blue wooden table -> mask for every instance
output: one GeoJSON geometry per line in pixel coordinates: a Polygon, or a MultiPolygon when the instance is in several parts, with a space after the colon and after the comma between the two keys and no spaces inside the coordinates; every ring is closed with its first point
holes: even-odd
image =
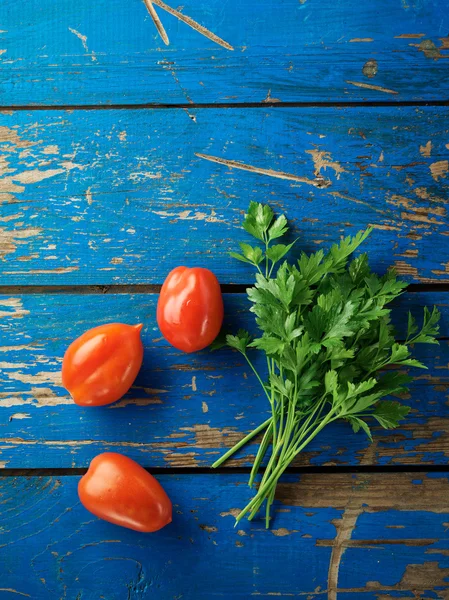
{"type": "Polygon", "coordinates": [[[447,0],[258,0],[188,0],[182,4],[152,0],[170,45],[165,45],[143,0],[1,0],[0,17],[0,600],[21,597],[43,600],[199,600],[266,597],[342,600],[449,599],[449,221],[447,213],[449,182],[449,13],[447,0]],[[271,531],[259,520],[234,526],[234,517],[252,496],[246,482],[256,447],[251,444],[218,472],[209,470],[212,462],[259,423],[267,405],[247,367],[234,352],[182,354],[162,340],[154,318],[159,287],[169,270],[180,264],[210,267],[223,283],[227,324],[234,329],[249,322],[244,286],[253,280],[251,270],[227,256],[242,238],[241,220],[250,200],[265,202],[287,214],[306,252],[370,225],[375,229],[366,245],[376,272],[393,265],[411,285],[395,310],[396,326],[403,330],[408,309],[419,314],[422,306],[436,304],[442,313],[440,346],[419,350],[430,370],[417,376],[405,401],[412,408],[408,420],[393,432],[374,429],[374,444],[342,423],[331,426],[309,445],[279,486],[271,531]],[[91,326],[110,321],[144,322],[145,362],[133,388],[122,401],[101,410],[76,407],[60,383],[61,360],[68,343],[91,326]],[[164,485],[174,504],[174,523],[154,535],[138,534],[95,519],[80,505],[75,486],[92,458],[106,449],[124,453],[152,471],[164,485]]]}

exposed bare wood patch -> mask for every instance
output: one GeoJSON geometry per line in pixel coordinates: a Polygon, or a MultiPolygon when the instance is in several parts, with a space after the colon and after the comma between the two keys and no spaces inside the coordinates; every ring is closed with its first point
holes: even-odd
{"type": "Polygon", "coordinates": [[[373,59],[369,59],[364,65],[362,69],[362,74],[369,78],[372,78],[377,74],[378,70],[378,64],[376,60],[373,59]]]}
{"type": "MultiPolygon", "coordinates": [[[[0,444],[4,447],[5,445],[18,446],[39,446],[41,445],[47,447],[80,447],[89,446],[94,444],[98,444],[106,448],[111,447],[118,447],[137,448],[148,449],[152,447],[157,447],[157,444],[153,444],[141,442],[113,441],[88,439],[72,440],[42,440],[26,439],[19,437],[13,437],[9,438],[4,438],[0,439],[0,444]]],[[[164,444],[163,447],[169,447],[169,444],[164,444]]],[[[189,454],[194,456],[194,452],[189,454]]],[[[186,455],[177,455],[181,457],[186,455]]]]}
{"type": "Polygon", "coordinates": [[[24,274],[28,275],[45,274],[62,274],[74,272],[79,270],[79,266],[74,266],[70,267],[61,267],[54,269],[36,269],[25,271],[7,271],[3,273],[6,275],[13,275],[24,274]]]}
{"type": "Polygon", "coordinates": [[[383,224],[372,223],[368,224],[374,229],[376,229],[388,231],[399,231],[402,229],[401,228],[396,226],[383,224]]]}
{"type": "Polygon", "coordinates": [[[221,518],[222,517],[231,516],[235,518],[240,514],[241,510],[242,509],[236,508],[232,508],[228,510],[228,511],[220,513],[221,518]]]}
{"type": "Polygon", "coordinates": [[[308,178],[280,171],[276,171],[271,169],[264,169],[236,161],[199,153],[194,153],[200,158],[233,168],[243,170],[276,178],[283,179],[306,184],[319,188],[325,188],[331,186],[331,181],[320,177],[313,180],[308,178]]]}
{"type": "Polygon", "coordinates": [[[15,213],[17,214],[9,215],[4,217],[0,217],[0,222],[8,222],[24,218],[24,213],[15,213]]]}
{"type": "Polygon", "coordinates": [[[210,214],[200,211],[184,210],[178,213],[174,212],[164,211],[151,211],[155,214],[163,218],[169,218],[173,220],[172,222],[177,222],[178,220],[189,221],[203,221],[209,223],[224,223],[227,221],[220,219],[216,216],[216,211],[212,209],[210,214]]]}
{"type": "Polygon", "coordinates": [[[50,146],[46,146],[42,151],[42,154],[47,155],[57,155],[59,152],[59,147],[56,145],[48,145],[50,146]]]}
{"type": "Polygon", "coordinates": [[[281,102],[281,99],[272,97],[271,94],[271,89],[269,89],[267,95],[263,101],[261,102],[266,103],[277,103],[281,102]]]}
{"type": "MultiPolygon", "coordinates": [[[[361,539],[353,540],[349,539],[344,542],[344,548],[373,548],[381,546],[402,545],[412,547],[425,547],[436,543],[440,540],[436,538],[425,538],[389,539],[380,539],[361,539]]],[[[331,547],[335,544],[333,540],[319,539],[315,542],[317,547],[331,547]]],[[[430,549],[426,551],[431,554],[430,549]]]]}
{"type": "Polygon", "coordinates": [[[277,537],[283,537],[288,536],[294,533],[297,533],[298,530],[291,530],[284,528],[280,528],[278,529],[273,529],[272,528],[271,533],[277,537]]]}
{"type": "Polygon", "coordinates": [[[427,223],[443,224],[443,223],[434,218],[428,216],[431,215],[435,215],[441,217],[446,217],[446,211],[445,207],[432,205],[428,206],[418,206],[415,200],[398,194],[395,194],[390,197],[387,197],[387,202],[396,206],[405,208],[407,210],[412,214],[405,213],[401,213],[401,218],[405,220],[427,223]]]}
{"type": "MultiPolygon", "coordinates": [[[[413,277],[422,283],[431,283],[435,280],[420,276],[417,268],[404,261],[395,261],[394,266],[396,270],[399,275],[408,275],[413,277]]],[[[405,218],[405,215],[408,215],[408,213],[403,213],[403,218],[405,218]]]]}
{"type": "Polygon", "coordinates": [[[425,554],[439,554],[443,556],[449,556],[449,549],[439,548],[428,548],[427,550],[426,548],[425,554]]]}
{"type": "MultiPolygon", "coordinates": [[[[430,453],[437,451],[437,452],[442,453],[446,456],[449,456],[449,432],[447,419],[442,418],[432,417],[426,422],[425,427],[414,427],[406,428],[411,434],[413,439],[420,440],[427,440],[415,447],[415,452],[420,452],[424,451],[430,453]]],[[[445,371],[449,366],[445,365],[444,368],[445,371]]]]}
{"type": "Polygon", "coordinates": [[[165,455],[164,458],[167,463],[173,466],[180,467],[198,467],[198,462],[196,457],[196,453],[192,452],[188,452],[186,453],[170,453],[165,455]]]}
{"type": "Polygon", "coordinates": [[[305,150],[306,153],[311,155],[315,169],[314,173],[316,177],[321,177],[321,170],[333,169],[338,180],[341,174],[347,171],[336,161],[332,161],[330,152],[316,149],[312,150],[305,150]]]}
{"type": "Polygon", "coordinates": [[[91,187],[88,187],[86,191],[86,198],[88,205],[91,205],[93,201],[92,193],[91,191],[91,187]]]}
{"type": "Polygon", "coordinates": [[[378,463],[377,456],[379,441],[377,436],[366,448],[366,449],[361,452],[360,465],[372,465],[378,463]]]}
{"type": "Polygon", "coordinates": [[[42,233],[42,229],[38,228],[14,229],[8,230],[0,227],[0,258],[4,258],[8,254],[15,253],[19,245],[27,244],[31,238],[37,237],[42,233]]]}
{"type": "Polygon", "coordinates": [[[41,181],[55,176],[65,172],[63,169],[51,169],[44,171],[37,169],[22,172],[4,177],[0,180],[0,191],[5,192],[15,192],[19,193],[25,191],[23,185],[17,185],[18,183],[27,185],[40,182],[41,181]]]}
{"type": "Polygon", "coordinates": [[[432,149],[432,143],[430,139],[425,145],[420,145],[419,150],[422,156],[426,157],[430,157],[432,149]]]}
{"type": "Polygon", "coordinates": [[[24,316],[29,314],[29,311],[24,309],[21,298],[15,297],[10,298],[6,298],[2,297],[0,300],[0,318],[4,317],[9,318],[21,318],[24,316]],[[2,307],[8,309],[6,310],[2,310],[2,307]]]}
{"type": "Polygon", "coordinates": [[[411,221],[420,223],[435,224],[443,224],[435,218],[426,216],[417,212],[415,213],[408,213],[402,212],[401,214],[401,218],[406,221],[411,221]]]}
{"type": "Polygon", "coordinates": [[[413,161],[413,162],[401,165],[392,165],[392,169],[396,170],[397,171],[401,171],[407,169],[412,168],[418,165],[425,164],[427,164],[423,161],[413,161]]]}
{"type": "Polygon", "coordinates": [[[384,211],[375,207],[371,204],[368,202],[348,196],[339,192],[330,192],[331,195],[354,203],[366,206],[375,212],[381,214],[386,214],[386,211],[384,211]]]}
{"type": "Polygon", "coordinates": [[[111,410],[115,408],[123,408],[130,405],[133,406],[150,406],[153,404],[163,404],[162,400],[157,396],[153,396],[150,398],[126,398],[108,406],[108,409],[111,410]]]}
{"type": "Polygon", "coordinates": [[[6,126],[0,126],[0,143],[4,143],[9,144],[14,148],[18,148],[22,149],[27,148],[34,146],[40,142],[36,141],[34,142],[27,140],[23,140],[19,135],[16,129],[10,128],[6,126]]]}
{"type": "Polygon", "coordinates": [[[429,200],[433,202],[443,203],[444,204],[448,203],[448,199],[438,196],[437,196],[430,192],[424,187],[418,187],[413,190],[413,191],[418,198],[425,200],[429,200]]]}
{"type": "Polygon", "coordinates": [[[33,169],[9,175],[0,179],[0,192],[11,193],[19,193],[25,190],[25,185],[34,184],[61,174],[74,169],[84,169],[85,165],[76,164],[70,161],[63,161],[60,165],[64,168],[42,170],[38,169],[33,169]]]}
{"type": "Polygon", "coordinates": [[[206,424],[199,424],[192,427],[181,428],[181,431],[193,432],[195,436],[195,447],[204,449],[228,447],[231,447],[244,437],[244,433],[240,432],[233,428],[228,427],[220,428],[213,428],[206,424]]]}
{"type": "Polygon", "coordinates": [[[341,519],[332,522],[336,528],[337,532],[334,542],[331,555],[328,572],[328,600],[337,600],[337,593],[339,573],[340,566],[343,555],[347,546],[346,543],[349,541],[356,526],[357,519],[363,511],[362,506],[352,506],[350,504],[345,509],[341,519]]]}
{"type": "Polygon", "coordinates": [[[419,34],[403,34],[396,36],[394,36],[396,40],[397,39],[418,39],[424,37],[425,37],[426,34],[422,33],[417,33],[419,34]]]}
{"type": "Polygon", "coordinates": [[[374,85],[361,82],[357,82],[348,80],[346,80],[346,83],[353,85],[357,87],[379,91],[384,93],[393,94],[398,94],[398,92],[397,91],[386,88],[379,86],[374,85]]]}
{"type": "Polygon", "coordinates": [[[218,531],[218,528],[214,526],[209,526],[201,524],[199,525],[200,529],[201,529],[209,533],[213,533],[218,531]]]}
{"type": "Polygon", "coordinates": [[[13,414],[9,417],[9,421],[18,420],[28,419],[32,417],[31,416],[29,413],[23,413],[19,412],[13,414]]]}
{"type": "Polygon", "coordinates": [[[49,406],[72,405],[74,401],[69,397],[57,396],[52,389],[45,387],[31,387],[30,391],[10,392],[0,392],[0,407],[15,407],[29,405],[38,408],[49,406]]]}
{"type": "Polygon", "coordinates": [[[97,56],[96,58],[95,52],[89,50],[87,43],[87,37],[76,30],[72,28],[68,27],[69,31],[75,35],[80,40],[82,44],[84,49],[88,55],[90,55],[92,62],[96,62],[97,60],[97,56]]]}
{"type": "Polygon", "coordinates": [[[203,413],[207,413],[209,410],[207,403],[203,401],[202,404],[202,411],[203,413]]]}
{"type": "Polygon", "coordinates": [[[449,56],[442,55],[439,48],[430,40],[424,40],[418,44],[412,44],[417,46],[419,51],[423,52],[426,58],[437,60],[444,58],[449,58],[449,56]]]}
{"type": "Polygon", "coordinates": [[[195,21],[191,18],[185,15],[181,12],[169,6],[162,0],[152,0],[153,3],[174,16],[195,30],[199,33],[212,41],[217,44],[229,50],[234,50],[234,48],[228,43],[195,21]]]}
{"type": "Polygon", "coordinates": [[[357,43],[372,42],[374,41],[373,38],[353,38],[348,41],[351,43],[357,43]]]}
{"type": "Polygon", "coordinates": [[[429,166],[433,179],[436,181],[446,176],[449,170],[449,160],[442,160],[433,163],[429,166]]]}
{"type": "Polygon", "coordinates": [[[420,484],[412,483],[416,478],[416,474],[402,473],[359,474],[355,476],[332,473],[332,486],[329,486],[329,475],[302,475],[297,482],[278,484],[277,499],[285,505],[301,506],[303,508],[326,508],[330,506],[336,509],[341,509],[362,507],[365,512],[373,513],[389,509],[413,511],[424,510],[439,514],[448,512],[447,498],[449,491],[449,482],[446,476],[436,478],[423,476],[420,484]]]}
{"type": "Polygon", "coordinates": [[[398,256],[406,258],[417,258],[419,254],[419,251],[416,249],[408,249],[403,252],[404,253],[399,254],[395,254],[395,256],[398,256]]]}
{"type": "Polygon", "coordinates": [[[151,172],[137,172],[135,173],[130,173],[128,177],[128,179],[134,182],[135,183],[139,183],[144,181],[147,179],[161,179],[162,177],[162,173],[160,172],[155,173],[151,172]]]}
{"type": "Polygon", "coordinates": [[[437,275],[448,275],[449,273],[449,262],[445,262],[447,263],[442,263],[442,265],[444,268],[444,270],[439,270],[441,269],[436,270],[432,270],[432,274],[433,273],[437,275]]]}
{"type": "Polygon", "coordinates": [[[412,591],[415,598],[422,598],[421,593],[431,589],[442,590],[438,592],[438,598],[447,600],[447,579],[449,576],[449,568],[441,567],[437,561],[433,562],[425,562],[422,564],[411,564],[407,565],[399,583],[392,585],[383,585],[378,581],[368,581],[364,590],[350,590],[355,592],[360,591],[394,591],[398,590],[403,591],[412,591]]]}
{"type": "MultiPolygon", "coordinates": [[[[0,346],[0,352],[16,352],[25,350],[34,351],[38,348],[42,348],[42,346],[26,345],[17,345],[13,346],[0,346]]],[[[29,311],[26,311],[26,314],[29,314],[29,311]]]]}

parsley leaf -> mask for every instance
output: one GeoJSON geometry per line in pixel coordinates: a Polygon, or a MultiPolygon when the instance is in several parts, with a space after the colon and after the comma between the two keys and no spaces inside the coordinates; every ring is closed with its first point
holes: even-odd
{"type": "Polygon", "coordinates": [[[383,427],[386,429],[393,429],[398,427],[400,421],[406,417],[409,412],[410,408],[393,401],[383,401],[378,403],[372,415],[379,423],[383,427]]]}

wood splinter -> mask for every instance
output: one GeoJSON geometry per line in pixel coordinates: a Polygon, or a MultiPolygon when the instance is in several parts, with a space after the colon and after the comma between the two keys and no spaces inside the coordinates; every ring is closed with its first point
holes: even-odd
{"type": "Polygon", "coordinates": [[[153,5],[152,0],[143,0],[147,8],[149,13],[152,18],[157,30],[165,44],[168,46],[170,42],[168,36],[162,23],[153,5]]]}
{"type": "Polygon", "coordinates": [[[230,44],[195,21],[191,18],[185,15],[179,11],[171,7],[161,0],[143,0],[161,37],[166,45],[169,45],[169,38],[157,14],[153,4],[164,10],[189,26],[202,35],[219,45],[229,50],[233,51],[234,49],[230,44]]]}

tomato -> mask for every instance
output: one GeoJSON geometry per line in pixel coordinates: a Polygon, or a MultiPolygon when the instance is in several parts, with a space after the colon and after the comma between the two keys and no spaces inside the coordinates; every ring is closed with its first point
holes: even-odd
{"type": "Polygon", "coordinates": [[[62,382],[72,396],[76,404],[83,406],[100,406],[114,402],[122,397],[129,389],[137,376],[143,360],[143,346],[140,338],[141,324],[133,326],[117,323],[113,323],[100,326],[89,330],[74,341],[67,350],[64,356],[62,368],[62,382]]]}
{"type": "Polygon", "coordinates": [[[87,472],[81,479],[78,485],[78,492],[80,500],[84,507],[96,516],[111,523],[141,532],[155,532],[171,522],[172,518],[172,504],[165,491],[156,479],[132,459],[120,454],[107,452],[96,456],[92,461],[87,472]]]}
{"type": "Polygon", "coordinates": [[[214,274],[206,268],[188,268],[181,265],[169,273],[162,287],[157,306],[157,319],[160,330],[167,341],[175,347],[187,353],[198,351],[208,346],[217,336],[222,325],[223,317],[223,302],[219,283],[214,274]]]}

